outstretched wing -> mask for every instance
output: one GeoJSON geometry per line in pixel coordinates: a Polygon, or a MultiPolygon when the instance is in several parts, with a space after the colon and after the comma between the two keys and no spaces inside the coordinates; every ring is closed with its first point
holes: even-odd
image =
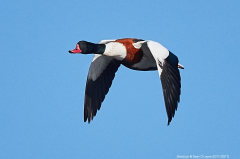
{"type": "Polygon", "coordinates": [[[180,102],[181,86],[181,79],[178,67],[178,59],[175,55],[170,52],[169,51],[169,56],[165,59],[163,64],[161,78],[162,85],[164,97],[166,109],[168,116],[168,126],[175,114],[175,110],[177,110],[178,104],[180,102]]]}
{"type": "MultiPolygon", "coordinates": [[[[96,114],[98,109],[99,110],[104,99],[110,88],[116,72],[120,66],[120,62],[113,58],[112,57],[96,54],[94,57],[89,69],[86,85],[85,91],[84,110],[84,121],[85,123],[88,119],[89,124],[90,122],[96,114]]],[[[102,41],[99,43],[107,43],[102,41]]]]}
{"type": "Polygon", "coordinates": [[[143,43],[141,48],[144,52],[148,54],[151,53],[156,62],[156,63],[161,80],[164,98],[166,110],[168,117],[168,126],[175,114],[175,110],[177,110],[178,104],[180,101],[180,97],[181,81],[180,74],[178,68],[178,58],[174,54],[170,52],[164,47],[160,44],[156,42],[152,41],[148,41],[145,43],[143,43]]]}

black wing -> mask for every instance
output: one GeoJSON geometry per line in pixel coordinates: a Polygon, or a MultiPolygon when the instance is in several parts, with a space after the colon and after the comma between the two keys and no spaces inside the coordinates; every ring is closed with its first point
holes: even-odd
{"type": "Polygon", "coordinates": [[[106,94],[108,93],[110,87],[115,76],[115,74],[118,69],[120,65],[120,62],[115,59],[112,58],[112,57],[97,55],[96,54],[90,66],[86,84],[85,94],[84,109],[84,122],[88,121],[89,124],[90,122],[96,114],[98,109],[99,110],[104,99],[106,94]]]}
{"type": "Polygon", "coordinates": [[[178,68],[178,59],[175,55],[170,52],[169,51],[169,55],[165,60],[162,67],[161,80],[163,91],[165,103],[165,105],[168,117],[168,126],[175,114],[175,110],[177,110],[178,104],[180,102],[181,86],[181,79],[180,74],[178,68]]]}

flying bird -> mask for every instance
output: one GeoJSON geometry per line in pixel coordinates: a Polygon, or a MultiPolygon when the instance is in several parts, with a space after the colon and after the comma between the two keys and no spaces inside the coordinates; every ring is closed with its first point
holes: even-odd
{"type": "Polygon", "coordinates": [[[125,39],[109,40],[103,40],[98,44],[93,43],[85,41],[80,41],[76,44],[76,48],[74,50],[70,50],[69,53],[76,54],[78,53],[83,54],[95,54],[91,63],[88,74],[87,79],[85,91],[84,108],[84,122],[88,121],[89,124],[100,108],[102,103],[112,84],[116,72],[121,65],[134,70],[147,71],[154,70],[158,70],[159,76],[161,80],[165,104],[167,114],[168,118],[168,126],[175,114],[175,110],[177,110],[178,104],[180,102],[181,86],[181,80],[180,73],[178,68],[185,68],[179,63],[177,56],[175,55],[159,43],[154,41],[149,40],[145,40],[134,38],[123,38],[125,39]]]}

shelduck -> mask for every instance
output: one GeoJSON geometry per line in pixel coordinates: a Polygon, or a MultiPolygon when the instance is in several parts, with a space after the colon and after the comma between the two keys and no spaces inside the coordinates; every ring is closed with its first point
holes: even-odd
{"type": "Polygon", "coordinates": [[[134,38],[123,38],[125,39],[109,40],[102,40],[99,44],[95,44],[90,42],[84,41],[80,41],[76,44],[76,48],[74,50],[70,50],[69,53],[76,54],[78,53],[83,54],[95,54],[91,63],[88,74],[87,79],[85,91],[84,110],[84,122],[88,121],[89,124],[100,108],[102,103],[112,84],[116,72],[121,65],[134,70],[147,71],[154,70],[158,70],[159,75],[161,80],[165,104],[167,114],[168,118],[168,126],[174,116],[176,110],[180,101],[181,87],[181,79],[180,74],[178,68],[184,68],[180,63],[179,65],[177,56],[172,53],[159,43],[154,41],[149,40],[145,40],[134,38]]]}

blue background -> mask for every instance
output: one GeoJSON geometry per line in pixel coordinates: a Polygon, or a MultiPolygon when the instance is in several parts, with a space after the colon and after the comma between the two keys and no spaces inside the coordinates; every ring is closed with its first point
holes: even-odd
{"type": "Polygon", "coordinates": [[[177,1],[141,0],[110,0],[100,1],[94,0],[84,1],[80,0],[56,1],[9,0],[1,2],[0,11],[0,44],[1,48],[0,63],[0,158],[8,159],[33,158],[39,159],[48,158],[78,158],[99,159],[114,158],[118,159],[127,158],[177,158],[177,155],[227,155],[231,158],[239,158],[240,133],[239,116],[240,75],[239,71],[240,53],[240,1],[208,0],[195,1],[185,0],[177,1]],[[131,70],[122,66],[117,73],[112,86],[93,122],[89,124],[83,122],[83,104],[86,79],[88,71],[93,55],[70,55],[67,50],[74,49],[77,41],[84,40],[97,43],[103,39],[116,39],[130,37],[152,40],[159,42],[179,57],[180,62],[186,69],[181,70],[182,84],[181,101],[175,116],[169,126],[167,126],[167,117],[161,85],[157,71],[144,72],[131,70]]]}

